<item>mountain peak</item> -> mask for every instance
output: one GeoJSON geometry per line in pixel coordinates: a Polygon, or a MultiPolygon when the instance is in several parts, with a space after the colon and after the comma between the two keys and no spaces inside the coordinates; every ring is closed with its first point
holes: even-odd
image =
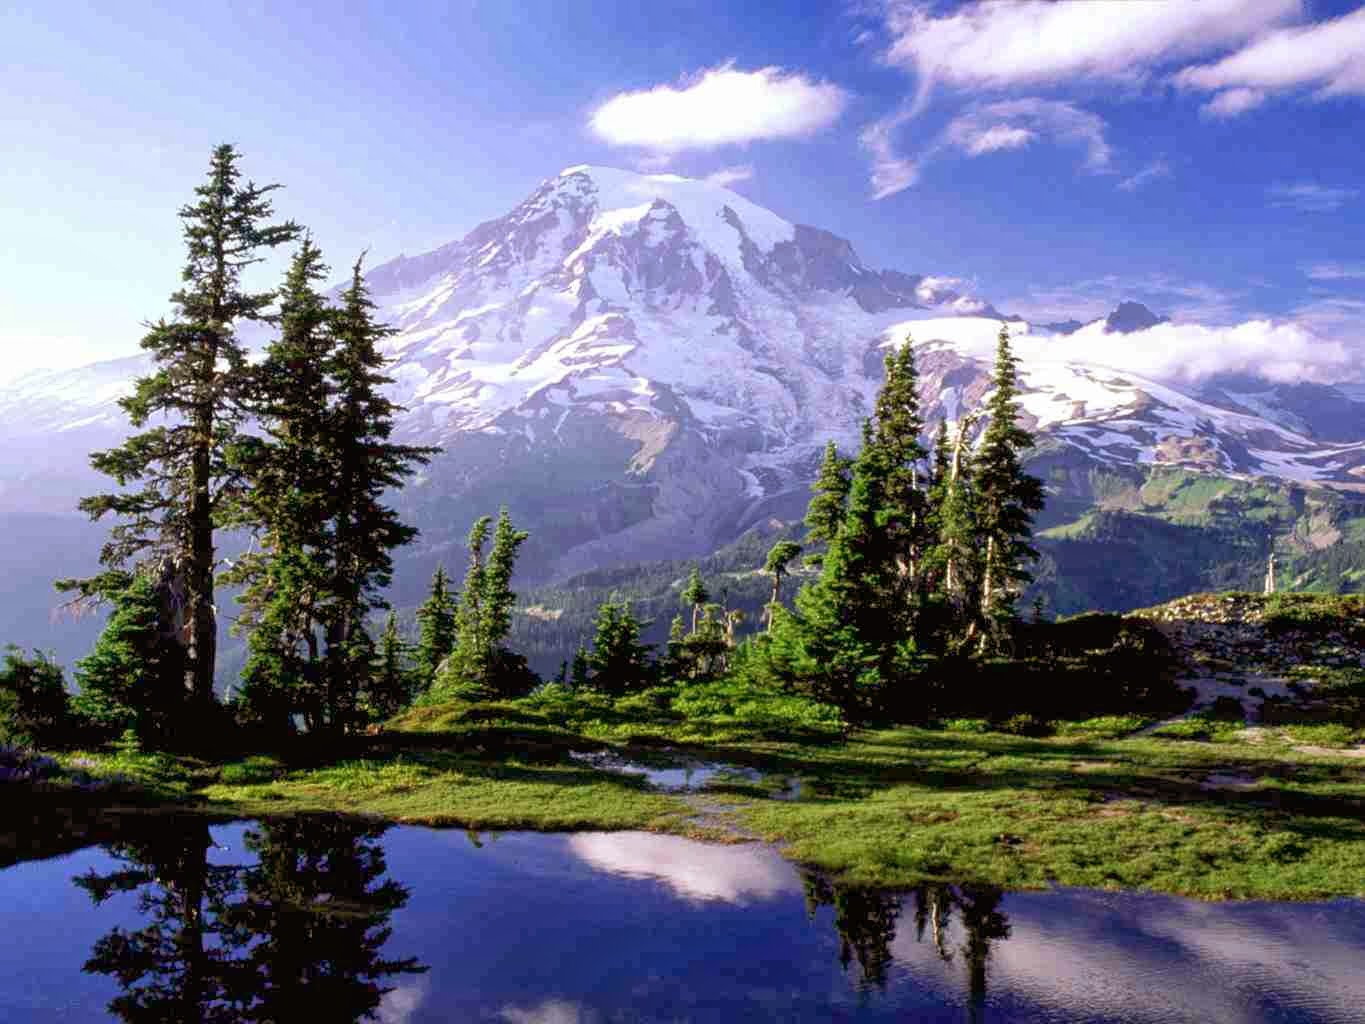
{"type": "Polygon", "coordinates": [[[1165,317],[1159,317],[1143,304],[1133,301],[1123,301],[1105,318],[1105,331],[1125,334],[1145,330],[1169,320],[1165,317]]]}

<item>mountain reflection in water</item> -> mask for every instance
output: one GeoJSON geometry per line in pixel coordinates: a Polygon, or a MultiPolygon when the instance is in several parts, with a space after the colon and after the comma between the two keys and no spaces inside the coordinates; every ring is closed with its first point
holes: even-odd
{"type": "Polygon", "coordinates": [[[502,1021],[511,1024],[605,1024],[609,1021],[853,1020],[1214,1022],[1359,1021],[1365,998],[1365,905],[1350,900],[1319,904],[1205,904],[1162,896],[1070,890],[1007,894],[986,885],[929,883],[901,893],[847,884],[792,865],[764,845],[709,845],[648,833],[482,834],[385,827],[332,817],[209,826],[202,820],[157,817],[125,828],[116,843],[0,872],[0,1021],[341,1022],[502,1021]]]}

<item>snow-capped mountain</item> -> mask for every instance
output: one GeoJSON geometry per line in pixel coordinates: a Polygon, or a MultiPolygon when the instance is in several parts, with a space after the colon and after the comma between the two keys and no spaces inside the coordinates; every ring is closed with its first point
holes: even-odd
{"type": "MultiPolygon", "coordinates": [[[[475,515],[506,501],[533,530],[537,574],[550,577],[610,564],[702,554],[761,517],[799,514],[821,449],[830,438],[852,451],[879,384],[884,349],[912,337],[919,351],[929,418],[957,418],[984,397],[1000,313],[951,277],[868,269],[848,242],[826,231],[792,223],[724,188],[685,178],[579,166],[548,180],[512,212],[435,251],[379,265],[368,276],[374,300],[398,332],[388,341],[404,439],[441,443],[447,451],[403,500],[431,545],[454,543],[475,515]]],[[[1011,319],[1020,350],[1025,412],[1053,454],[1110,467],[1182,466],[1223,475],[1265,476],[1340,486],[1365,485],[1365,405],[1331,388],[1327,419],[1321,394],[1298,398],[1260,381],[1230,381],[1197,394],[1105,367],[1102,343],[1087,363],[1049,358],[1047,340],[1071,324],[1039,328],[1011,319]]],[[[123,420],[113,401],[142,366],[137,357],[66,373],[33,374],[0,388],[0,434],[13,439],[0,502],[52,491],[34,483],[57,469],[34,461],[34,447],[81,461],[89,448],[113,439],[123,420]]],[[[1137,304],[1123,304],[1095,331],[1121,345],[1161,319],[1137,304]]]]}

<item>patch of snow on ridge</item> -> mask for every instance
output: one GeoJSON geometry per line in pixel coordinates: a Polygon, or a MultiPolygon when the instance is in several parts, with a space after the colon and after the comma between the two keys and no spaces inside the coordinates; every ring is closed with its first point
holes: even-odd
{"type": "Polygon", "coordinates": [[[743,264],[740,233],[726,220],[725,209],[729,208],[742,224],[744,233],[762,252],[770,252],[777,244],[795,239],[794,225],[731,191],[714,184],[669,174],[644,175],[605,167],[580,165],[561,172],[560,182],[590,183],[597,208],[592,227],[592,234],[610,229],[620,232],[628,222],[637,222],[644,218],[655,200],[662,200],[676,209],[699,243],[725,262],[737,267],[743,264]]]}

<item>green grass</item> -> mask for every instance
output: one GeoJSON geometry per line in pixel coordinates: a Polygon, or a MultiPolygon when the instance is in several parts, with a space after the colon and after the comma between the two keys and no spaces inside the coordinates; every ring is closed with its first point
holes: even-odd
{"type": "Polygon", "coordinates": [[[126,752],[66,755],[92,772],[101,766],[141,780],[156,799],[219,816],[251,817],[333,811],[398,822],[485,829],[643,829],[717,839],[751,835],[783,843],[784,854],[852,882],[901,887],[928,880],[987,882],[1012,888],[1064,885],[1149,889],[1206,897],[1307,898],[1365,894],[1365,762],[1333,754],[1297,754],[1291,741],[1329,747],[1349,734],[1310,724],[1292,726],[1290,742],[1274,736],[1250,743],[1238,723],[1203,715],[1139,738],[1130,735],[1150,721],[1135,714],[1046,723],[1050,736],[1013,735],[999,729],[1038,725],[955,718],[930,729],[905,726],[847,733],[835,717],[798,699],[703,687],[688,693],[649,692],[620,700],[548,689],[533,698],[483,704],[455,703],[414,708],[379,736],[358,738],[343,752],[298,751],[293,759],[259,755],[218,765],[126,752]],[[636,777],[598,770],[568,755],[605,746],[632,760],[659,763],[685,758],[757,770],[763,779],[717,778],[702,797],[657,792],[636,777]],[[791,799],[790,781],[799,780],[799,797],[791,799]]]}

